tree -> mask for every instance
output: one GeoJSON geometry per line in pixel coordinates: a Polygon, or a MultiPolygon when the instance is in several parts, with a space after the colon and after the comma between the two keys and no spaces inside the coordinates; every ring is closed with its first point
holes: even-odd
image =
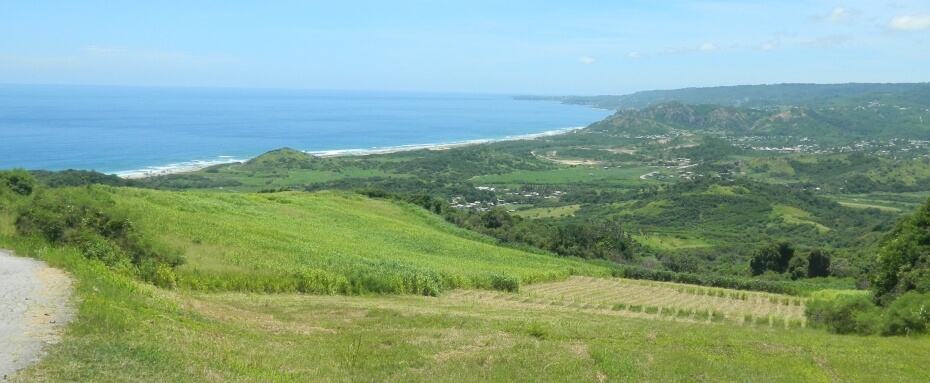
{"type": "Polygon", "coordinates": [[[816,248],[811,250],[808,256],[808,265],[807,276],[812,278],[817,277],[825,277],[830,275],[831,257],[830,253],[825,250],[818,248],[816,248]]]}
{"type": "Polygon", "coordinates": [[[784,242],[779,244],[771,243],[765,245],[756,251],[750,261],[750,271],[753,276],[761,275],[767,271],[773,271],[779,273],[783,273],[788,270],[789,264],[795,253],[794,247],[789,242],[784,242]]]}
{"type": "Polygon", "coordinates": [[[930,292],[930,198],[918,210],[914,215],[906,217],[899,222],[892,231],[882,241],[882,245],[878,254],[874,272],[871,278],[872,288],[879,303],[886,305],[901,295],[912,290],[922,293],[930,292]]]}
{"type": "Polygon", "coordinates": [[[789,262],[788,270],[789,276],[792,280],[795,280],[807,277],[809,268],[808,259],[802,256],[794,256],[789,262]]]}

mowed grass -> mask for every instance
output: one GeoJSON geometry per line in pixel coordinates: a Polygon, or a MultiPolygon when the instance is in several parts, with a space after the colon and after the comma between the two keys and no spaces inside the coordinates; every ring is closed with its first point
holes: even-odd
{"type": "MultiPolygon", "coordinates": [[[[493,381],[520,382],[701,381],[804,382],[855,381],[921,382],[930,379],[926,364],[930,338],[840,336],[800,327],[785,327],[754,321],[742,324],[694,313],[689,317],[645,307],[638,312],[613,306],[624,297],[646,304],[687,305],[687,301],[659,303],[681,293],[692,297],[692,286],[577,278],[553,284],[535,285],[518,294],[480,290],[456,290],[438,297],[407,295],[328,296],[324,295],[171,292],[136,283],[78,255],[75,251],[19,242],[0,236],[0,245],[37,257],[70,271],[77,279],[79,313],[58,344],[48,346],[46,359],[10,378],[14,381],[171,382],[307,382],[438,382],[493,381]]],[[[735,296],[746,292],[722,290],[724,296],[735,296]]],[[[767,310],[763,301],[755,309],[767,310]]]]}
{"type": "Polygon", "coordinates": [[[234,290],[280,292],[346,293],[373,292],[433,294],[451,288],[467,287],[511,289],[510,283],[528,283],[563,279],[573,274],[608,275],[607,268],[579,261],[496,246],[492,239],[457,228],[415,206],[404,206],[347,193],[287,193],[253,194],[185,193],[130,189],[112,189],[114,199],[136,218],[140,229],[182,251],[188,262],[179,269],[181,286],[201,290],[234,290]]]}
{"type": "Polygon", "coordinates": [[[733,324],[788,328],[805,326],[804,307],[805,299],[785,295],[702,287],[663,282],[582,277],[573,277],[566,281],[535,284],[525,288],[525,293],[531,296],[556,301],[578,307],[610,308],[637,314],[647,314],[659,319],[707,322],[727,322],[733,324]]]}

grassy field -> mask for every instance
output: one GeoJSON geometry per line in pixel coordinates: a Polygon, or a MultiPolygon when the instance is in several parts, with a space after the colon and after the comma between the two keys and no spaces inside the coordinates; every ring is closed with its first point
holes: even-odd
{"type": "Polygon", "coordinates": [[[709,247],[712,245],[704,240],[693,238],[684,238],[679,235],[651,233],[647,235],[634,235],[634,238],[640,243],[646,246],[664,250],[686,249],[695,248],[709,247]]]}
{"type": "Polygon", "coordinates": [[[567,167],[553,170],[533,171],[518,171],[505,174],[474,177],[471,181],[477,184],[563,184],[593,182],[605,183],[617,185],[640,185],[643,181],[638,177],[657,169],[646,167],[612,167],[606,170],[601,166],[578,166],[576,167],[567,167]]]}
{"type": "Polygon", "coordinates": [[[885,211],[898,212],[911,212],[924,202],[930,194],[926,193],[897,193],[893,194],[883,193],[877,193],[873,195],[866,194],[836,195],[827,196],[845,206],[863,209],[870,208],[874,208],[885,211]]]}
{"type": "Polygon", "coordinates": [[[795,320],[804,303],[799,298],[673,284],[578,277],[559,282],[533,285],[518,293],[458,289],[434,298],[411,295],[361,296],[172,292],[131,281],[66,249],[56,249],[0,235],[0,245],[68,269],[78,280],[79,314],[59,344],[52,345],[45,360],[13,377],[13,381],[92,381],[96,382],[229,381],[280,382],[298,381],[349,382],[571,381],[576,382],[637,381],[764,381],[781,382],[878,381],[919,382],[930,378],[924,359],[930,350],[929,338],[839,336],[805,328],[795,320]]]}
{"type": "Polygon", "coordinates": [[[507,289],[513,284],[560,280],[573,274],[608,275],[608,269],[579,261],[499,247],[490,239],[453,226],[417,207],[396,205],[347,193],[315,193],[232,194],[164,192],[134,189],[112,189],[114,199],[138,219],[140,229],[182,251],[188,262],[180,270],[180,284],[198,290],[238,290],[242,291],[338,293],[391,292],[430,294],[457,287],[507,289]]]}
{"type": "Polygon", "coordinates": [[[552,207],[525,209],[527,210],[520,210],[512,214],[519,215],[522,217],[535,219],[568,216],[572,215],[580,209],[582,205],[568,205],[566,206],[552,207]]]}

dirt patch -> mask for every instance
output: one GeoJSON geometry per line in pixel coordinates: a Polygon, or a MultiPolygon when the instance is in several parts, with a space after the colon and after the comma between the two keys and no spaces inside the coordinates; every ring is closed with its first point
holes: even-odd
{"type": "Polygon", "coordinates": [[[75,310],[71,299],[72,291],[72,280],[68,274],[60,270],[48,267],[45,263],[29,258],[16,257],[9,252],[0,250],[0,342],[4,350],[0,354],[0,380],[4,381],[19,370],[39,361],[44,354],[46,346],[58,343],[67,323],[73,319],[75,310]]]}

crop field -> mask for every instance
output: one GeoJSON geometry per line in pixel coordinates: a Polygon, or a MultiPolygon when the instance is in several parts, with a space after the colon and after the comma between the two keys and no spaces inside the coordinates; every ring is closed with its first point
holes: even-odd
{"type": "Polygon", "coordinates": [[[397,205],[352,194],[328,193],[219,194],[215,193],[177,193],[130,189],[113,189],[114,199],[134,216],[146,217],[140,228],[183,252],[189,263],[180,268],[181,286],[199,290],[238,290],[242,291],[336,293],[394,292],[434,295],[451,288],[472,287],[516,291],[520,284],[563,279],[573,274],[607,275],[607,269],[589,263],[500,247],[487,238],[455,227],[417,207],[397,205]]]}

